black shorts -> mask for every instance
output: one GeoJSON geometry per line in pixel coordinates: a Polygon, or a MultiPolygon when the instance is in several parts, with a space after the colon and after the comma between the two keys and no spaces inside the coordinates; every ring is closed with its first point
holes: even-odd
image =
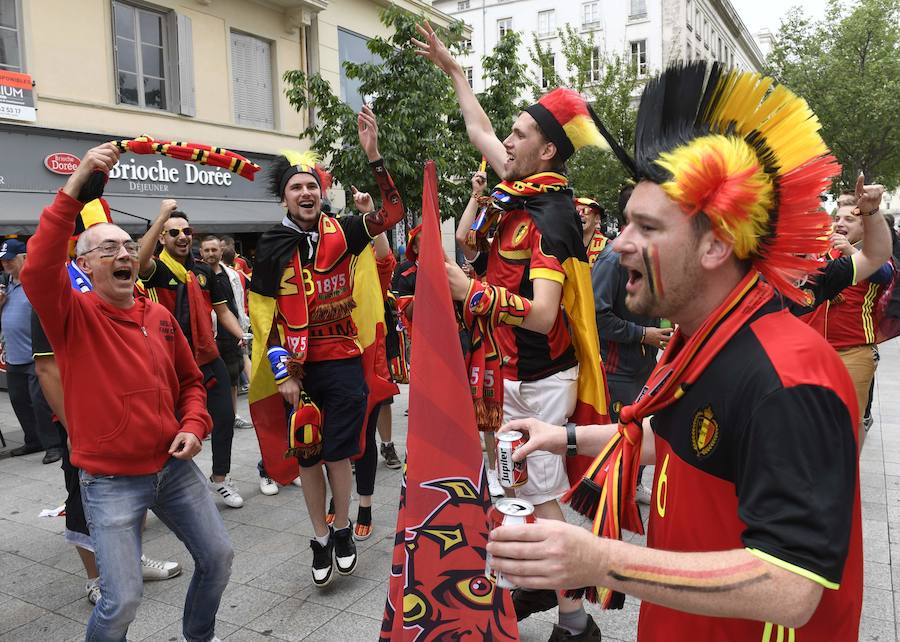
{"type": "Polygon", "coordinates": [[[69,452],[67,446],[67,435],[65,430],[59,422],[54,422],[59,434],[63,452],[62,466],[67,494],[65,502],[65,521],[66,529],[89,537],[90,533],[86,520],[83,507],[80,488],[79,469],[73,467],[69,458],[69,452]]]}
{"type": "Polygon", "coordinates": [[[356,358],[307,363],[304,366],[303,387],[322,412],[324,426],[322,430],[323,448],[317,456],[299,459],[302,467],[311,467],[322,462],[338,461],[357,455],[360,451],[360,437],[366,418],[365,414],[368,394],[368,390],[364,377],[361,356],[356,358]]]}
{"type": "Polygon", "coordinates": [[[222,356],[223,361],[227,370],[231,387],[236,387],[240,385],[240,376],[244,363],[242,354],[239,353],[235,355],[231,354],[222,356]]]}

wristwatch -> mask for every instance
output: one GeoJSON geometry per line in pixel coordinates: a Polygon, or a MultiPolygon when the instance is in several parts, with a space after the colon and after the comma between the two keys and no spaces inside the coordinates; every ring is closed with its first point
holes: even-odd
{"type": "Polygon", "coordinates": [[[567,422],[565,426],[567,435],[567,444],[566,455],[569,457],[573,457],[577,455],[576,434],[576,424],[573,422],[567,422]]]}

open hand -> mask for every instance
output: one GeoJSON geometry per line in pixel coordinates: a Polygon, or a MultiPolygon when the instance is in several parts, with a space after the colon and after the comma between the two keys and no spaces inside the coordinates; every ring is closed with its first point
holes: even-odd
{"type": "Polygon", "coordinates": [[[378,160],[381,157],[378,149],[378,129],[377,120],[373,111],[368,105],[364,105],[358,116],[358,133],[361,146],[365,152],[370,162],[378,160]]]}
{"type": "Polygon", "coordinates": [[[441,41],[428,21],[427,20],[422,23],[416,25],[417,32],[425,39],[422,41],[414,38],[410,40],[416,47],[416,54],[424,57],[432,62],[448,75],[459,65],[452,56],[444,43],[441,41]]]}

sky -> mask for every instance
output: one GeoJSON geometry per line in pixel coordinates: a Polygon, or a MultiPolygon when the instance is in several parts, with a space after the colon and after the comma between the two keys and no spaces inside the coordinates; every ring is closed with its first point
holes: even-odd
{"type": "Polygon", "coordinates": [[[793,6],[801,6],[806,13],[816,19],[823,18],[827,0],[731,0],[732,5],[741,17],[751,33],[755,33],[762,29],[767,28],[774,33],[778,30],[782,19],[793,6]]]}

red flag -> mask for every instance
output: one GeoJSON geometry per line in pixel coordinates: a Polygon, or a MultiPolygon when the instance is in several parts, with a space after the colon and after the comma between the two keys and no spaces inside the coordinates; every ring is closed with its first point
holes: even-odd
{"type": "Polygon", "coordinates": [[[413,327],[406,473],[402,489],[389,590],[380,639],[384,642],[420,642],[451,639],[461,642],[519,640],[517,624],[509,592],[498,589],[484,576],[487,535],[487,511],[490,503],[475,418],[444,263],[444,254],[440,240],[436,169],[432,160],[426,164],[423,197],[423,224],[416,291],[416,322],[413,327]]]}

